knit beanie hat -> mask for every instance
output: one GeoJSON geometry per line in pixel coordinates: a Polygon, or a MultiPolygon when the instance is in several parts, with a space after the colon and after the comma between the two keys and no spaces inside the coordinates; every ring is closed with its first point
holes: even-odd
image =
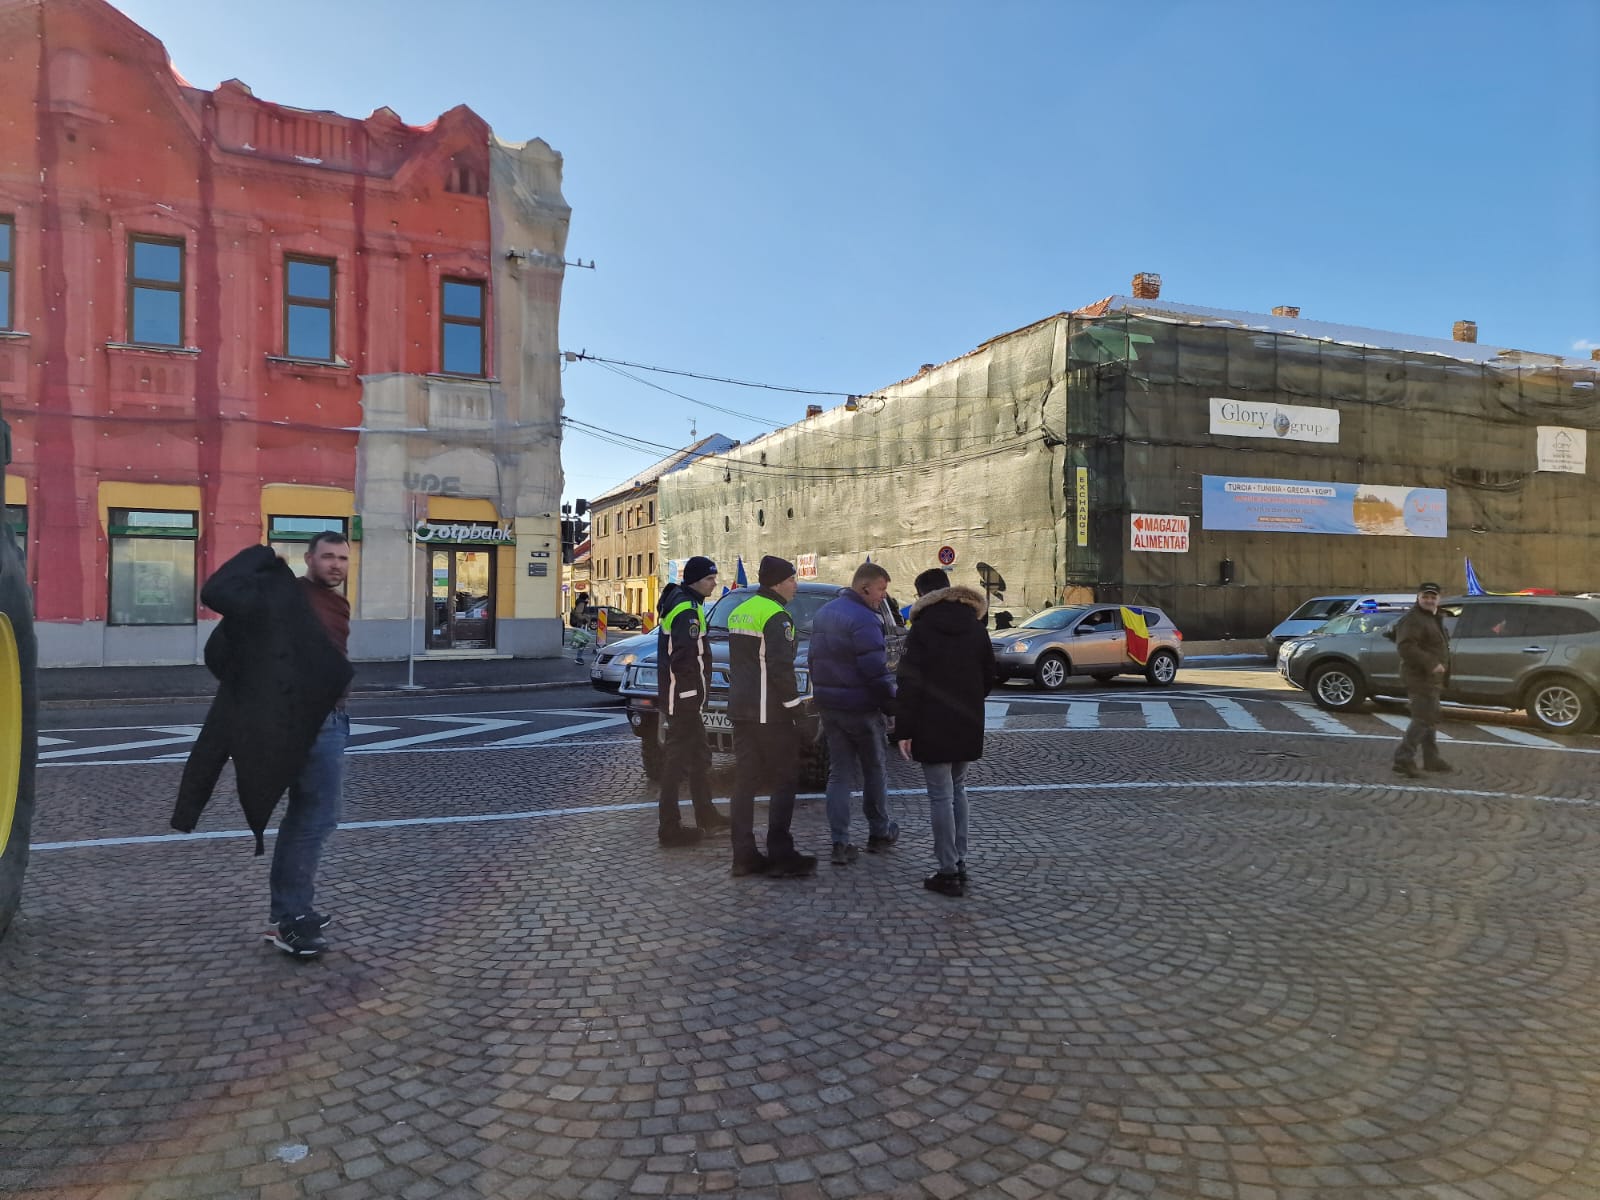
{"type": "Polygon", "coordinates": [[[914,585],[916,592],[919,597],[927,595],[935,591],[946,589],[951,586],[948,575],[945,570],[939,567],[934,567],[926,570],[917,575],[914,581],[914,585]]]}
{"type": "Polygon", "coordinates": [[[796,575],[796,568],[793,563],[775,555],[766,555],[761,559],[758,572],[758,581],[761,586],[768,587],[781,583],[796,575]]]}
{"type": "Polygon", "coordinates": [[[683,568],[681,577],[684,585],[691,585],[710,576],[718,574],[718,569],[714,561],[708,557],[696,555],[688,559],[683,568]]]}

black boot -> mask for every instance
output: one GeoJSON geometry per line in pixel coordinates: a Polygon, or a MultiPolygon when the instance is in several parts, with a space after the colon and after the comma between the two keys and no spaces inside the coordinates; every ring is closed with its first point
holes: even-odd
{"type": "Polygon", "coordinates": [[[658,842],[662,847],[673,848],[693,846],[699,844],[703,836],[702,830],[694,827],[664,826],[658,830],[658,842]]]}
{"type": "Polygon", "coordinates": [[[1403,777],[1412,779],[1421,778],[1420,773],[1412,762],[1407,760],[1395,760],[1392,768],[1394,773],[1403,777]]]}

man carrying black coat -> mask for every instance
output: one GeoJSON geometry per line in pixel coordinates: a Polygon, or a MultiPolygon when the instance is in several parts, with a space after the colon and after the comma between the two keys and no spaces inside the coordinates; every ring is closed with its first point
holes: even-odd
{"type": "Polygon", "coordinates": [[[321,932],[330,919],[313,909],[316,876],[323,847],[340,820],[349,719],[343,703],[353,672],[347,658],[350,607],[338,590],[349,571],[349,545],[342,533],[322,532],[314,537],[305,556],[306,576],[299,580],[269,546],[250,546],[223,565],[202,587],[201,601],[224,618],[206,644],[206,665],[219,680],[219,688],[184,770],[171,823],[178,831],[193,831],[228,759],[235,762],[238,794],[259,855],[263,852],[263,833],[280,796],[288,788],[289,802],[277,836],[270,878],[270,927],[264,937],[284,953],[309,959],[328,946],[321,932]]]}
{"type": "Polygon", "coordinates": [[[930,800],[930,815],[938,869],[923,880],[926,889],[957,898],[965,894],[968,811],[965,784],[968,765],[982,756],[986,697],[995,682],[996,668],[992,645],[983,623],[987,608],[985,596],[970,587],[951,586],[946,572],[934,567],[917,576],[914,584],[919,597],[912,607],[909,637],[897,671],[898,691],[896,733],[901,754],[922,764],[930,800]]]}

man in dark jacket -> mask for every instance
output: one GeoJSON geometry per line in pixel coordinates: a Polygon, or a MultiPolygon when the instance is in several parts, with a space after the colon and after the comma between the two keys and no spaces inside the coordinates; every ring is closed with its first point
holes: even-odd
{"type": "Polygon", "coordinates": [[[717,588],[717,565],[705,556],[693,556],[684,565],[681,584],[670,584],[657,602],[661,619],[657,635],[658,699],[659,719],[666,722],[665,759],[661,776],[658,815],[658,842],[663,846],[684,846],[699,843],[705,831],[726,829],[730,823],[714,808],[709,780],[710,762],[702,715],[711,677],[712,659],[701,605],[717,588]],[[686,775],[697,826],[682,826],[678,792],[686,775]]]}
{"type": "Polygon", "coordinates": [[[1395,625],[1395,637],[1400,659],[1400,675],[1408,696],[1411,720],[1394,755],[1393,768],[1396,773],[1409,778],[1420,777],[1414,761],[1419,747],[1423,756],[1423,770],[1446,774],[1453,769],[1439,754],[1436,740],[1442,692],[1447,679],[1449,662],[1449,638],[1438,610],[1440,589],[1436,583],[1424,582],[1419,587],[1416,604],[1395,625]]]}
{"type": "Polygon", "coordinates": [[[235,762],[238,794],[261,854],[263,830],[286,787],[290,798],[278,831],[270,878],[270,927],[264,937],[279,949],[295,957],[315,957],[327,948],[321,931],[330,920],[313,908],[316,876],[323,847],[340,820],[349,719],[343,702],[353,673],[347,658],[350,607],[339,591],[349,570],[349,545],[342,533],[318,533],[306,551],[306,575],[299,580],[268,546],[249,547],[223,565],[202,587],[201,601],[224,618],[206,645],[206,664],[219,679],[219,689],[184,770],[171,825],[192,832],[228,758],[235,762]]]}
{"type": "Polygon", "coordinates": [[[770,877],[798,877],[815,873],[816,856],[796,852],[790,830],[798,781],[799,748],[793,719],[801,703],[796,677],[796,627],[786,608],[798,590],[795,566],[786,560],[770,555],[761,559],[758,576],[760,590],[737,606],[729,617],[730,677],[729,713],[734,727],[735,781],[731,802],[733,875],[765,874],[770,877]],[[771,782],[766,854],[760,852],[753,837],[754,798],[765,779],[771,782]]]}
{"type": "Polygon", "coordinates": [[[986,697],[995,682],[996,668],[992,645],[984,626],[987,605],[983,594],[967,587],[951,586],[944,570],[934,567],[916,577],[917,600],[913,606],[909,638],[898,668],[896,733],[901,754],[922,764],[929,796],[931,821],[938,869],[924,879],[925,888],[949,896],[965,895],[968,816],[965,781],[969,764],[982,756],[986,697]]]}
{"type": "Polygon", "coordinates": [[[840,867],[855,861],[859,854],[850,837],[852,783],[858,771],[862,782],[863,808],[869,825],[868,851],[885,852],[898,838],[898,826],[888,819],[887,804],[885,715],[892,712],[895,684],[888,666],[882,608],[891,576],[882,566],[868,562],[857,568],[851,584],[819,610],[813,619],[808,658],[811,680],[829,751],[826,807],[832,838],[832,863],[840,867]]]}

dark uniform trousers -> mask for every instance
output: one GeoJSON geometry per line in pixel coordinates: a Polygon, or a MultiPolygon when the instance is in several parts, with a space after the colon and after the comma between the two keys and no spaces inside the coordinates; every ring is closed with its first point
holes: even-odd
{"type": "Polygon", "coordinates": [[[1411,720],[1394,755],[1395,763],[1412,763],[1419,748],[1426,765],[1440,761],[1436,740],[1438,727],[1441,722],[1442,675],[1431,679],[1405,679],[1411,720]]]}
{"type": "Polygon", "coordinates": [[[689,793],[698,824],[704,825],[706,813],[714,813],[709,775],[711,759],[700,711],[696,709],[667,718],[664,760],[660,784],[658,825],[661,831],[677,829],[680,825],[679,794],[680,784],[687,778],[689,793]]]}
{"type": "Polygon", "coordinates": [[[754,797],[771,783],[766,853],[769,858],[779,860],[791,857],[796,852],[790,831],[796,796],[799,764],[799,739],[793,722],[765,723],[735,720],[734,725],[735,779],[730,806],[732,853],[735,864],[756,862],[760,852],[754,837],[754,797]]]}

